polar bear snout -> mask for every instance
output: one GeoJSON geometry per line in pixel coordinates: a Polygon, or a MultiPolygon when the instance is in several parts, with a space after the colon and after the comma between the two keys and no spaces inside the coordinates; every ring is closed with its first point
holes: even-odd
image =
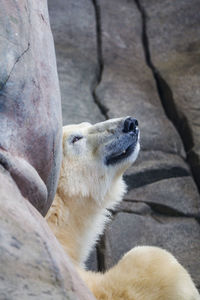
{"type": "Polygon", "coordinates": [[[117,131],[113,134],[112,139],[106,146],[106,153],[107,153],[105,161],[106,165],[113,165],[124,162],[125,161],[131,163],[135,160],[138,154],[140,146],[139,145],[139,137],[140,133],[139,132],[138,121],[134,118],[130,117],[126,117],[121,123],[120,130],[115,130],[117,131]]]}
{"type": "Polygon", "coordinates": [[[123,132],[126,133],[132,133],[130,132],[137,134],[138,134],[139,129],[138,128],[138,122],[135,118],[129,117],[125,119],[124,123],[123,132]]]}

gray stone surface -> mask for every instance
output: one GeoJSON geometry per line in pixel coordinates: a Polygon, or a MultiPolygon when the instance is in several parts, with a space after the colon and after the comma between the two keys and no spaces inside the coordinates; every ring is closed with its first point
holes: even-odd
{"type": "Polygon", "coordinates": [[[89,122],[95,123],[105,119],[98,107],[94,102],[92,91],[97,79],[98,71],[96,40],[96,25],[94,8],[91,0],[75,1],[71,0],[67,1],[59,0],[58,1],[50,0],[48,1],[51,24],[51,27],[53,32],[57,57],[57,63],[60,83],[62,104],[63,116],[63,124],[79,123],[86,120],[89,122]]]}
{"type": "Polygon", "coordinates": [[[105,264],[107,268],[111,267],[114,264],[122,257],[122,255],[134,247],[140,245],[150,245],[163,247],[175,255],[178,260],[189,270],[198,287],[200,286],[200,268],[197,267],[197,257],[200,257],[200,241],[199,237],[200,233],[200,227],[198,222],[193,219],[187,218],[165,217],[153,214],[148,216],[141,216],[125,213],[119,213],[109,227],[106,233],[106,247],[105,264]]]}
{"type": "Polygon", "coordinates": [[[190,163],[198,185],[200,188],[200,120],[199,116],[200,106],[199,96],[200,92],[200,79],[199,75],[200,71],[199,48],[200,48],[200,16],[199,12],[200,8],[200,3],[198,0],[184,1],[175,0],[173,2],[169,0],[162,1],[148,0],[140,0],[146,12],[147,18],[147,34],[149,41],[149,47],[152,63],[165,81],[164,85],[159,81],[163,96],[167,112],[169,116],[177,126],[181,134],[187,150],[190,163]]]}
{"type": "Polygon", "coordinates": [[[125,199],[135,201],[148,203],[161,213],[169,215],[178,215],[182,214],[182,215],[198,217],[200,212],[200,207],[198,191],[196,186],[194,182],[190,176],[185,177],[173,178],[160,180],[154,183],[142,186],[143,187],[133,189],[129,191],[127,195],[125,195],[125,199]]]}
{"type": "Polygon", "coordinates": [[[102,76],[102,80],[97,89],[97,95],[101,103],[108,108],[108,117],[124,116],[128,115],[135,116],[139,121],[141,132],[141,144],[143,149],[160,150],[184,155],[183,147],[178,134],[175,129],[166,117],[159,99],[154,79],[150,70],[146,64],[141,40],[142,31],[140,14],[138,11],[134,1],[127,1],[122,4],[120,0],[115,0],[111,1],[101,0],[100,5],[102,16],[102,41],[104,65],[104,70],[102,76]]]}
{"type": "Polygon", "coordinates": [[[153,205],[157,210],[165,214],[184,214],[188,216],[198,216],[200,213],[200,200],[197,188],[192,178],[188,166],[182,158],[176,155],[162,152],[145,151],[141,151],[138,159],[134,165],[127,171],[124,177],[128,185],[128,192],[125,196],[125,200],[130,200],[138,202],[145,202],[150,204],[148,205],[153,205]]]}
{"type": "Polygon", "coordinates": [[[126,171],[127,176],[128,175],[134,173],[140,173],[138,172],[144,173],[150,171],[148,170],[152,170],[161,169],[170,170],[174,168],[178,169],[179,168],[185,170],[185,174],[191,175],[189,166],[188,165],[184,159],[180,156],[173,153],[169,153],[164,151],[152,151],[149,149],[146,151],[141,150],[137,159],[133,166],[126,171]]]}
{"type": "Polygon", "coordinates": [[[113,215],[120,212],[131,213],[139,215],[143,215],[144,216],[150,214],[151,214],[152,211],[150,206],[147,204],[143,202],[139,201],[128,200],[124,199],[117,207],[113,213],[113,215]]]}
{"type": "Polygon", "coordinates": [[[23,198],[17,186],[7,171],[0,167],[0,213],[1,217],[0,222],[0,264],[1,268],[0,277],[0,299],[19,300],[35,299],[48,300],[58,299],[81,300],[95,300],[76,273],[72,264],[68,257],[50,230],[44,219],[28,201],[27,199],[23,198]]]}
{"type": "MultiPolygon", "coordinates": [[[[192,229],[194,224],[198,228],[198,223],[192,218],[190,225],[190,233],[186,239],[184,226],[188,226],[187,218],[179,219],[182,225],[176,230],[175,215],[199,216],[200,210],[200,201],[199,194],[186,162],[182,144],[175,128],[166,116],[155,85],[154,77],[145,60],[141,38],[142,34],[142,18],[137,6],[132,2],[121,3],[121,1],[100,1],[102,16],[102,29],[104,68],[101,81],[97,89],[97,95],[100,102],[108,108],[107,116],[112,117],[123,115],[134,115],[139,121],[141,132],[141,145],[142,151],[136,164],[127,172],[126,179],[129,184],[129,193],[124,197],[130,201],[126,203],[126,207],[122,204],[121,211],[128,211],[135,214],[146,214],[148,210],[147,206],[138,207],[134,202],[141,202],[154,210],[152,211],[175,217],[169,220],[169,229],[174,232],[174,239],[168,248],[168,231],[162,230],[155,222],[150,225],[152,239],[155,245],[161,246],[172,251],[176,256],[178,253],[177,246],[185,236],[179,258],[182,252],[188,253],[190,243],[198,245],[198,231],[192,229]],[[162,243],[157,239],[158,233],[163,238],[162,243]]],[[[118,243],[125,232],[124,241],[131,249],[131,240],[126,232],[126,227],[118,226],[116,231],[111,231],[116,223],[112,223],[102,246],[105,252],[104,268],[110,267],[105,261],[119,259],[118,252],[119,248],[118,243]],[[114,240],[116,234],[116,239],[112,246],[112,252],[105,240],[114,240]]],[[[142,230],[144,224],[136,222],[129,227],[134,226],[132,241],[136,244],[144,243],[148,244],[152,241],[149,239],[150,231],[145,234],[142,230]],[[139,239],[141,233],[142,238],[139,239]]],[[[194,272],[194,266],[199,263],[197,246],[194,249],[193,267],[192,272],[194,272]]],[[[185,263],[189,265],[189,255],[184,255],[185,263]]],[[[194,277],[200,282],[199,273],[194,273],[194,277]]],[[[125,214],[123,219],[130,218],[135,216],[125,214]]]]}

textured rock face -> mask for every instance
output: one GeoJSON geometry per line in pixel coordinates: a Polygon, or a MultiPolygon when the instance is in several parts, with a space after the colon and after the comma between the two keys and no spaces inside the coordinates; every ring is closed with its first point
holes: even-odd
{"type": "Polygon", "coordinates": [[[85,300],[94,299],[77,275],[70,261],[57,241],[42,217],[30,203],[22,196],[13,180],[7,171],[0,167],[0,188],[1,192],[0,201],[0,264],[1,268],[0,281],[0,299],[8,299],[12,300],[17,299],[45,299],[54,299],[85,300]]]}
{"type": "Polygon", "coordinates": [[[25,299],[67,299],[71,300],[94,299],[77,275],[72,264],[55,238],[41,215],[46,213],[54,198],[59,173],[61,158],[61,130],[62,126],[60,98],[53,41],[48,18],[47,1],[24,1],[6,0],[1,2],[0,17],[0,136],[0,269],[0,299],[25,299]]]}
{"type": "Polygon", "coordinates": [[[96,25],[94,8],[91,0],[75,1],[72,0],[68,1],[57,0],[59,1],[50,0],[48,1],[50,17],[51,17],[51,25],[54,35],[55,44],[60,85],[61,89],[62,108],[63,114],[63,123],[64,125],[86,121],[93,123],[104,120],[104,116],[101,113],[98,107],[94,102],[93,95],[93,90],[97,80],[98,74],[98,65],[96,59],[96,25]]]}
{"type": "Polygon", "coordinates": [[[47,211],[53,200],[57,183],[61,158],[61,117],[60,98],[56,67],[53,41],[51,31],[49,24],[47,6],[45,0],[42,4],[37,1],[24,1],[6,0],[1,3],[0,17],[1,21],[0,28],[0,115],[1,122],[0,131],[0,161],[9,171],[16,182],[23,195],[44,215],[47,211]]]}
{"type": "Polygon", "coordinates": [[[189,168],[182,158],[176,155],[167,153],[151,151],[142,151],[136,163],[126,172],[125,179],[128,185],[128,192],[125,196],[125,199],[129,201],[143,202],[148,203],[166,214],[180,214],[198,217],[200,206],[198,190],[191,176],[189,168]]]}
{"type": "Polygon", "coordinates": [[[199,226],[193,217],[197,217],[200,212],[200,198],[195,184],[185,160],[183,145],[175,128],[168,119],[164,110],[158,93],[153,75],[145,60],[145,54],[142,43],[142,23],[141,14],[136,3],[128,2],[122,6],[121,1],[101,1],[102,25],[102,47],[104,62],[104,70],[102,74],[102,79],[96,91],[100,102],[108,109],[107,113],[108,117],[123,115],[132,115],[138,118],[141,130],[141,152],[138,161],[127,173],[125,177],[129,187],[129,193],[125,196],[126,208],[120,207],[117,215],[104,237],[99,247],[101,261],[103,268],[108,268],[112,265],[128,250],[137,245],[144,244],[157,245],[168,249],[177,256],[197,279],[198,285],[200,277],[195,268],[199,255],[198,251],[199,244],[198,240],[199,226]],[[166,216],[171,217],[167,226],[162,227],[151,219],[154,213],[156,218],[161,215],[166,221],[166,216]],[[194,245],[193,262],[185,254],[189,252],[190,244],[194,245]],[[144,204],[151,208],[151,212],[143,208],[138,211],[138,203],[144,204]],[[119,249],[117,244],[123,234],[125,240],[120,243],[119,249]],[[191,220],[175,218],[177,216],[187,216],[191,220]],[[141,214],[140,223],[134,214],[141,214]],[[180,252],[180,240],[184,241],[180,252]],[[174,232],[169,240],[169,231],[174,232]],[[124,227],[122,226],[121,219],[123,219],[124,227]],[[187,226],[188,222],[193,225],[187,226]],[[111,244],[106,242],[112,240],[111,244]]]}
{"type": "Polygon", "coordinates": [[[198,222],[193,219],[172,217],[168,217],[160,215],[154,215],[153,210],[151,214],[143,215],[134,215],[130,213],[121,212],[115,216],[114,220],[108,230],[106,236],[105,244],[107,251],[105,258],[105,265],[107,269],[118,261],[122,256],[122,255],[133,247],[140,245],[155,245],[166,249],[176,256],[179,260],[190,272],[197,285],[199,284],[200,270],[197,266],[197,259],[200,255],[200,242],[199,238],[200,232],[200,228],[198,222]],[[121,236],[119,240],[119,232],[125,232],[121,236]]]}
{"type": "Polygon", "coordinates": [[[157,79],[161,94],[162,100],[169,118],[173,121],[180,133],[186,148],[189,162],[190,162],[194,176],[199,188],[200,188],[200,123],[199,112],[200,108],[199,93],[200,79],[199,75],[200,71],[199,51],[200,43],[200,17],[199,13],[200,8],[200,4],[198,0],[186,1],[156,1],[141,0],[142,6],[146,13],[146,27],[149,44],[149,48],[152,66],[157,73],[157,79]]]}
{"type": "MultiPolygon", "coordinates": [[[[127,251],[136,245],[143,244],[156,245],[170,250],[190,272],[199,288],[200,284],[199,240],[200,236],[199,227],[200,199],[196,184],[190,170],[190,165],[186,160],[189,154],[185,152],[184,145],[190,141],[190,136],[186,133],[187,139],[183,146],[183,134],[177,131],[186,124],[180,120],[180,126],[174,126],[174,119],[169,120],[168,106],[162,103],[155,79],[155,73],[149,62],[149,56],[146,43],[149,38],[153,58],[158,60],[161,66],[162,60],[171,61],[168,70],[167,76],[171,75],[170,71],[176,70],[178,77],[185,72],[184,77],[190,77],[191,70],[195,71],[198,65],[194,51],[184,60],[179,61],[182,65],[181,70],[175,67],[178,48],[178,44],[173,42],[174,38],[173,34],[178,36],[182,32],[182,38],[188,32],[198,30],[198,25],[194,28],[190,25],[197,17],[197,1],[187,11],[184,7],[187,1],[176,1],[172,3],[168,1],[122,1],[118,0],[84,1],[76,1],[70,14],[70,1],[56,4],[50,0],[49,4],[52,28],[56,44],[59,74],[61,81],[61,88],[64,119],[69,123],[79,122],[83,120],[96,122],[102,119],[128,115],[138,118],[141,131],[141,152],[137,161],[125,176],[128,186],[128,192],[123,202],[113,213],[113,220],[89,261],[90,268],[102,270],[111,266],[127,251]],[[145,7],[148,18],[145,28],[144,15],[141,4],[145,7]],[[184,23],[185,28],[181,32],[176,33],[177,26],[184,23]],[[76,91],[72,93],[71,83],[75,83],[76,91]],[[91,77],[96,80],[91,90],[91,77]],[[172,52],[167,51],[173,45],[176,50],[172,52]],[[67,92],[74,98],[74,106],[67,92]],[[86,92],[82,91],[87,91],[89,102],[85,100],[86,92]],[[97,107],[93,114],[92,110],[96,103],[97,107]],[[73,45],[73,51],[69,52],[70,45],[73,45]],[[69,107],[71,111],[66,111],[64,107],[69,107]],[[185,10],[184,21],[182,14],[185,10]],[[61,53],[60,46],[64,45],[61,53]]],[[[195,33],[184,39],[185,43],[191,46],[199,37],[195,33]]],[[[192,96],[194,92],[191,88],[189,82],[182,82],[176,92],[188,87],[188,93],[192,96]]],[[[181,94],[172,110],[174,114],[184,99],[181,94]]],[[[199,116],[199,110],[192,111],[199,116]]],[[[189,118],[190,112],[186,112],[186,117],[189,118]]],[[[196,139],[199,133],[194,133],[196,139]]]]}
{"type": "Polygon", "coordinates": [[[176,131],[172,125],[167,119],[157,93],[156,86],[151,73],[145,62],[143,49],[141,42],[141,20],[140,15],[135,4],[127,1],[122,7],[121,1],[115,1],[115,5],[112,1],[101,1],[102,23],[102,48],[104,60],[104,70],[102,75],[102,79],[97,89],[97,96],[99,100],[108,110],[107,114],[109,118],[124,115],[134,115],[139,121],[140,128],[142,133],[141,138],[142,148],[150,150],[160,150],[177,153],[184,156],[182,144],[176,131]],[[134,26],[132,23],[134,19],[134,26]],[[121,16],[119,19],[119,13],[121,16]]]}

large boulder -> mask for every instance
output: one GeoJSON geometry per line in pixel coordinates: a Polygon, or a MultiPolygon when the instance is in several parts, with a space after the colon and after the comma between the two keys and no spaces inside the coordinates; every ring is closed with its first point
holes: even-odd
{"type": "Polygon", "coordinates": [[[0,299],[19,300],[35,299],[48,300],[58,299],[81,300],[94,300],[94,298],[85,286],[74,269],[73,265],[49,228],[43,217],[38,212],[21,194],[17,186],[8,172],[2,167],[0,167],[0,213],[1,217],[0,222],[0,264],[1,268],[0,281],[0,299]]]}
{"type": "Polygon", "coordinates": [[[62,124],[60,98],[53,41],[49,23],[47,5],[46,1],[14,0],[1,1],[0,20],[0,116],[1,123],[0,130],[0,262],[0,299],[20,300],[24,299],[54,299],[85,300],[94,299],[77,274],[70,260],[50,230],[41,214],[45,215],[53,200],[56,190],[60,167],[61,159],[62,124]]]}
{"type": "Polygon", "coordinates": [[[1,21],[0,26],[0,115],[1,122],[0,131],[0,162],[10,173],[14,179],[23,195],[44,215],[45,215],[53,200],[57,184],[61,159],[61,114],[60,95],[57,74],[54,47],[49,21],[46,1],[41,2],[35,1],[29,1],[3,0],[1,4],[0,17],[1,21]]]}

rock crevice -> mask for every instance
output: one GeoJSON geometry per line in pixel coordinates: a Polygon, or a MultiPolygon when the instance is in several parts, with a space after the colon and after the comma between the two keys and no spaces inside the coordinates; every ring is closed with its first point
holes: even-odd
{"type": "Polygon", "coordinates": [[[185,177],[190,176],[190,173],[186,169],[179,167],[174,167],[170,169],[165,168],[167,169],[162,168],[158,169],[146,170],[146,171],[134,174],[126,175],[124,177],[129,189],[132,189],[140,187],[156,182],[166,179],[171,178],[185,177]]]}
{"type": "Polygon", "coordinates": [[[92,86],[92,94],[94,101],[99,108],[103,116],[107,119],[109,119],[109,117],[107,113],[108,112],[108,108],[100,102],[96,92],[96,90],[97,88],[101,82],[103,73],[104,65],[103,57],[102,42],[102,35],[101,16],[101,9],[98,0],[91,0],[93,4],[94,8],[96,24],[96,37],[97,57],[97,70],[95,76],[94,82],[92,86]]]}
{"type": "Polygon", "coordinates": [[[142,41],[144,52],[145,57],[147,65],[152,72],[157,88],[159,97],[167,117],[173,124],[177,130],[182,140],[186,153],[188,162],[191,168],[192,174],[200,192],[200,186],[198,169],[197,165],[199,164],[198,157],[193,153],[192,149],[194,145],[193,135],[187,118],[184,114],[179,111],[174,100],[173,91],[171,87],[163,77],[160,71],[154,66],[151,56],[151,51],[150,51],[148,34],[147,25],[147,14],[145,9],[140,0],[134,0],[139,11],[141,15],[142,23],[142,41]]]}
{"type": "Polygon", "coordinates": [[[2,92],[6,85],[10,77],[13,72],[16,65],[21,59],[28,51],[30,47],[30,42],[28,42],[27,48],[18,56],[13,65],[8,75],[7,76],[7,77],[3,83],[1,83],[0,88],[0,92],[2,92]]]}

